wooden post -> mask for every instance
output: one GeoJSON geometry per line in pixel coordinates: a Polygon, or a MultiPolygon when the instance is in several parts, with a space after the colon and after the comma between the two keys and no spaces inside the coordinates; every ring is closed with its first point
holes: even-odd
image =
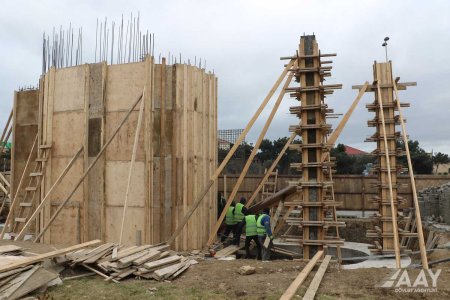
{"type": "Polygon", "coordinates": [[[82,145],[79,150],[77,152],[73,157],[54,183],[33,213],[29,219],[15,239],[15,240],[19,240],[20,239],[25,235],[25,231],[31,224],[31,223],[38,215],[42,210],[49,200],[50,202],[50,197],[49,197],[53,191],[59,184],[71,168],[75,162],[76,160],[82,152],[84,148],[82,145]]]}
{"type": "Polygon", "coordinates": [[[277,80],[262,103],[249,122],[244,130],[240,135],[231,149],[225,158],[212,176],[208,183],[196,199],[185,215],[172,235],[167,241],[166,243],[171,244],[175,239],[179,235],[191,216],[210,189],[215,181],[231,158],[255,122],[267,104],[270,99],[278,88],[281,82],[295,62],[292,59],[286,66],[282,73],[277,80]]]}
{"type": "Polygon", "coordinates": [[[422,265],[424,269],[428,269],[428,262],[425,245],[421,217],[418,201],[413,168],[409,148],[407,135],[406,128],[401,110],[400,100],[398,96],[398,92],[396,82],[392,79],[395,95],[395,100],[400,119],[402,130],[403,141],[404,141],[407,159],[410,179],[413,199],[416,217],[416,223],[420,250],[422,265]]]}
{"type": "Polygon", "coordinates": [[[391,211],[392,224],[394,240],[394,246],[396,262],[396,267],[401,268],[399,241],[397,223],[397,218],[394,204],[391,172],[390,165],[390,161],[386,131],[382,99],[381,91],[378,77],[379,75],[377,71],[377,81],[378,99],[380,115],[382,123],[382,132],[384,140],[385,156],[387,169],[389,190],[391,211]]]}
{"type": "Polygon", "coordinates": [[[108,141],[104,144],[100,151],[86,170],[77,183],[70,194],[64,199],[48,222],[41,231],[35,239],[34,242],[39,241],[40,237],[44,234],[59,214],[64,206],[71,198],[75,193],[78,188],[82,183],[91,170],[109,145],[130,116],[133,110],[141,100],[144,97],[142,93],[137,100],[136,100],[123,119],[112,134],[108,141]]]}
{"type": "MultiPolygon", "coordinates": [[[[140,129],[143,117],[144,107],[144,101],[141,101],[141,102],[138,119],[136,129],[134,142],[133,147],[131,160],[129,170],[126,192],[123,210],[122,215],[122,220],[120,233],[119,244],[120,246],[122,243],[124,226],[127,209],[128,205],[128,201],[130,188],[131,178],[133,171],[134,164],[136,159],[137,145],[138,147],[140,129]]],[[[145,86],[144,88],[144,95],[145,93],[145,86]]]]}
{"type": "Polygon", "coordinates": [[[267,181],[271,173],[277,165],[281,158],[282,157],[297,135],[296,132],[292,133],[290,137],[279,154],[270,167],[263,178],[258,186],[251,196],[247,203],[246,202],[246,207],[250,207],[256,197],[266,181],[267,181]]]}
{"type": "Polygon", "coordinates": [[[14,211],[18,202],[18,195],[24,181],[25,175],[32,157],[33,155],[34,150],[36,146],[38,138],[38,135],[36,135],[35,139],[33,144],[29,155],[19,182],[18,187],[15,194],[10,206],[10,210],[9,212],[2,231],[0,235],[0,239],[3,239],[5,233],[12,218],[14,214],[14,211]]]}
{"type": "Polygon", "coordinates": [[[237,193],[244,179],[251,164],[268,129],[278,109],[285,94],[285,90],[289,85],[293,76],[291,73],[288,77],[272,110],[263,128],[245,165],[235,185],[219,218],[210,234],[209,241],[208,239],[207,245],[211,245],[215,241],[217,232],[219,228],[225,217],[226,213],[237,193]]]}
{"type": "Polygon", "coordinates": [[[280,300],[288,300],[294,297],[295,294],[297,290],[304,281],[308,275],[314,267],[317,261],[322,257],[324,252],[323,250],[319,250],[310,260],[305,267],[287,289],[280,298],[280,300]]]}

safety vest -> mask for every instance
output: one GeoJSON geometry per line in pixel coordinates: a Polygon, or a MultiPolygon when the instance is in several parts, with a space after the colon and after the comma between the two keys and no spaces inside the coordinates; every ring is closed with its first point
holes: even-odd
{"type": "Polygon", "coordinates": [[[242,211],[244,205],[240,203],[239,203],[237,204],[236,204],[234,212],[234,218],[237,223],[240,222],[244,219],[244,215],[242,211]]]}
{"type": "Polygon", "coordinates": [[[252,236],[256,236],[257,234],[257,227],[256,216],[254,215],[247,215],[246,217],[245,215],[246,229],[246,235],[247,237],[252,236]]]}
{"type": "Polygon", "coordinates": [[[266,234],[266,230],[263,224],[262,225],[262,221],[263,217],[267,216],[267,214],[263,214],[259,215],[259,216],[257,220],[257,233],[260,237],[261,236],[266,234]]]}
{"type": "Polygon", "coordinates": [[[232,207],[230,206],[227,211],[226,215],[225,224],[230,225],[235,225],[237,222],[234,217],[234,207],[232,207]]]}

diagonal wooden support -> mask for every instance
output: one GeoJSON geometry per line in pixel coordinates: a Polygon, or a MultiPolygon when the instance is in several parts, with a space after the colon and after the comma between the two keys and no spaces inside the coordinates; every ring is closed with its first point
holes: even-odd
{"type": "Polygon", "coordinates": [[[55,188],[56,188],[71,168],[79,156],[83,151],[84,147],[82,145],[80,148],[75,155],[74,155],[65,168],[61,173],[55,182],[41,201],[41,202],[30,217],[29,219],[15,239],[16,240],[20,240],[25,234],[25,230],[30,226],[32,222],[44,208],[44,207],[50,200],[50,196],[55,188]]]}
{"type": "Polygon", "coordinates": [[[3,130],[0,140],[1,144],[3,144],[5,135],[9,127],[11,121],[13,117],[13,110],[11,110],[11,112],[7,121],[3,130]]]}
{"type": "MultiPolygon", "coordinates": [[[[378,85],[379,81],[377,81],[378,100],[379,106],[380,115],[382,123],[382,133],[384,141],[384,146],[386,163],[388,176],[388,180],[390,200],[392,224],[394,240],[394,247],[396,262],[396,267],[401,268],[399,241],[398,231],[397,224],[397,218],[394,203],[394,199],[392,185],[392,179],[391,172],[390,161],[386,131],[385,121],[383,108],[383,104],[380,86],[378,85]]],[[[379,67],[377,64],[377,80],[379,80],[379,67]]]]}
{"type": "Polygon", "coordinates": [[[0,239],[3,239],[5,233],[8,228],[11,222],[14,214],[14,211],[18,203],[18,195],[22,187],[27,170],[33,156],[33,153],[37,143],[38,139],[38,135],[36,134],[35,138],[26,163],[19,182],[16,192],[12,201],[11,200],[10,210],[9,212],[2,231],[0,235],[0,239]]]}
{"type": "Polygon", "coordinates": [[[64,199],[57,209],[48,222],[40,232],[33,242],[39,241],[42,236],[48,229],[53,222],[59,214],[65,205],[71,198],[75,193],[78,188],[83,182],[86,177],[99,159],[105,151],[119,131],[128,119],[134,109],[137,105],[143,98],[143,92],[133,104],[124,117],[121,122],[114,131],[107,142],[103,146],[97,155],[84,173],[74,187],[70,194],[64,199]]]}
{"type": "MultiPolygon", "coordinates": [[[[219,228],[225,217],[226,213],[237,193],[246,175],[251,164],[268,129],[285,95],[285,90],[289,85],[293,77],[293,74],[290,74],[287,79],[273,108],[262,130],[246,163],[235,185],[219,218],[210,234],[209,241],[208,239],[207,245],[211,245],[216,239],[216,235],[219,228]]],[[[296,63],[293,65],[296,66],[296,63]]]]}
{"type": "Polygon", "coordinates": [[[279,154],[270,167],[267,171],[265,175],[256,189],[251,196],[246,204],[246,207],[250,207],[250,206],[253,202],[257,196],[264,184],[268,179],[270,175],[270,174],[275,168],[282,157],[292,143],[295,138],[298,135],[294,132],[295,133],[292,133],[290,137],[279,154]]]}
{"type": "MultiPolygon", "coordinates": [[[[361,88],[357,96],[348,110],[336,128],[332,133],[328,139],[327,144],[328,148],[331,149],[335,143],[337,139],[343,130],[347,123],[347,122],[358,104],[368,87],[369,83],[367,80],[361,88]]],[[[327,152],[322,155],[322,162],[324,162],[327,158],[329,156],[329,152],[327,152]]]]}
{"type": "Polygon", "coordinates": [[[225,158],[212,176],[210,180],[203,190],[198,196],[180,223],[166,243],[171,244],[181,232],[187,223],[189,219],[197,208],[208,192],[235,152],[247,134],[254,124],[256,120],[260,115],[263,110],[293,65],[295,60],[291,60],[287,65],[277,80],[274,85],[270,90],[268,94],[255,113],[249,122],[244,130],[236,141],[236,142],[230,150],[225,158]]]}
{"type": "Polygon", "coordinates": [[[402,130],[403,141],[404,141],[407,159],[410,179],[416,218],[416,223],[419,242],[419,246],[420,250],[422,265],[424,269],[428,269],[428,261],[425,247],[423,231],[420,210],[418,202],[416,187],[411,158],[409,149],[407,133],[401,109],[400,100],[398,96],[398,92],[396,82],[392,79],[394,90],[395,96],[395,100],[400,119],[402,130]]]}
{"type": "MultiPolygon", "coordinates": [[[[139,140],[139,135],[141,127],[143,117],[144,109],[144,101],[141,101],[141,102],[138,119],[136,129],[134,142],[133,147],[131,160],[130,164],[127,184],[123,210],[122,215],[122,220],[120,233],[119,244],[120,245],[122,244],[123,234],[126,214],[128,206],[129,193],[130,189],[131,177],[133,172],[133,168],[135,163],[136,158],[136,154],[139,140]]],[[[145,93],[145,86],[144,88],[144,95],[145,93]]]]}

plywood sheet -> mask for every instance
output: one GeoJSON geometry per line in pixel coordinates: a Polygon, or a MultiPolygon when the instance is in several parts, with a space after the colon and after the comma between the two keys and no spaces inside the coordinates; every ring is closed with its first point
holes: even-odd
{"type": "Polygon", "coordinates": [[[84,109],[84,102],[86,78],[86,72],[84,66],[80,66],[76,67],[64,68],[56,70],[55,80],[54,103],[54,112],[76,110],[80,110],[84,109]]]}
{"type": "Polygon", "coordinates": [[[130,106],[139,96],[142,92],[144,87],[146,77],[145,74],[145,63],[134,63],[108,66],[106,92],[107,97],[106,100],[106,110],[111,111],[128,110],[130,106]]]}
{"type": "Polygon", "coordinates": [[[52,156],[67,156],[72,157],[81,146],[84,145],[85,129],[85,113],[81,111],[75,112],[67,112],[57,113],[53,115],[53,122],[52,131],[53,139],[52,156]]]}
{"type": "MultiPolygon", "coordinates": [[[[136,239],[136,231],[139,230],[142,232],[144,231],[144,210],[141,208],[132,207],[128,207],[127,214],[124,225],[123,244],[128,245],[135,245],[136,239]]],[[[106,242],[116,242],[119,240],[121,224],[122,215],[123,211],[122,207],[112,207],[106,206],[106,242]]]]}
{"type": "MultiPolygon", "coordinates": [[[[105,192],[107,201],[107,205],[123,206],[125,195],[130,163],[125,161],[107,161],[105,168],[105,192]]],[[[145,162],[135,162],[133,169],[130,186],[130,193],[128,202],[130,206],[139,206],[144,207],[145,201],[144,174],[144,170],[145,162]]]]}
{"type": "MultiPolygon", "coordinates": [[[[108,147],[106,151],[106,160],[111,161],[130,161],[131,159],[132,152],[138,116],[138,111],[131,112],[132,113],[127,121],[119,131],[117,135],[108,147]]],[[[125,112],[109,112],[106,116],[106,130],[105,128],[106,139],[108,139],[123,119],[125,115],[125,112]]],[[[139,136],[138,147],[136,155],[136,161],[144,161],[145,157],[144,142],[144,130],[141,130],[139,136]]]]}

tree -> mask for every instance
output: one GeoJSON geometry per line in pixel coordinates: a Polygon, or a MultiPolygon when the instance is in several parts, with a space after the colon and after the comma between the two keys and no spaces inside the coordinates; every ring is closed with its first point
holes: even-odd
{"type": "MultiPolygon", "coordinates": [[[[421,148],[418,141],[409,140],[408,142],[413,170],[415,174],[432,174],[433,168],[433,160],[431,155],[421,148]]],[[[398,159],[399,163],[401,163],[405,166],[407,166],[406,155],[398,159]]],[[[399,140],[398,145],[402,150],[405,150],[404,142],[399,140]]]]}
{"type": "Polygon", "coordinates": [[[440,152],[437,152],[433,157],[433,163],[436,167],[436,169],[435,173],[437,174],[439,166],[439,165],[443,164],[447,164],[450,163],[450,159],[448,155],[440,152]]]}

